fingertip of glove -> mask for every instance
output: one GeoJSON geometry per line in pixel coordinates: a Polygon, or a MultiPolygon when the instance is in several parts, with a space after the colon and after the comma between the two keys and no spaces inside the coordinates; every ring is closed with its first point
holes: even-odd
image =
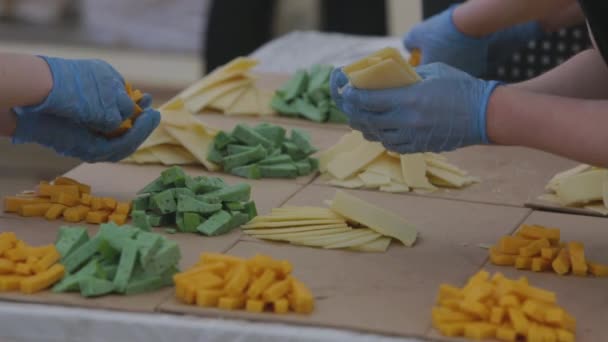
{"type": "Polygon", "coordinates": [[[151,106],[153,100],[152,96],[148,93],[144,93],[144,94],[142,98],[138,103],[139,106],[145,109],[151,106]]]}
{"type": "Polygon", "coordinates": [[[133,100],[132,100],[124,89],[118,89],[116,97],[116,104],[120,113],[122,120],[124,120],[130,117],[134,114],[135,108],[135,104],[133,100]]]}

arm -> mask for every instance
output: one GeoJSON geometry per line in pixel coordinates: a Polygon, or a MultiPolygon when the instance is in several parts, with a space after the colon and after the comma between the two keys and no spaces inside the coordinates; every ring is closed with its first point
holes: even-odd
{"type": "Polygon", "coordinates": [[[542,150],[594,165],[608,167],[608,162],[608,136],[605,131],[608,126],[608,100],[596,100],[576,99],[551,95],[535,93],[512,87],[500,87],[495,90],[490,99],[487,111],[487,130],[489,138],[493,143],[504,145],[520,145],[542,150]]]}
{"type": "Polygon", "coordinates": [[[53,84],[51,73],[47,64],[43,59],[35,56],[7,53],[0,53],[0,136],[11,136],[16,126],[16,118],[11,109],[12,107],[33,105],[41,102],[48,96],[53,84]]]}
{"type": "Polygon", "coordinates": [[[513,85],[515,88],[526,91],[568,97],[592,99],[608,99],[608,67],[599,52],[593,48],[580,53],[564,63],[548,72],[530,80],[513,85]]]}
{"type": "Polygon", "coordinates": [[[581,24],[585,22],[585,17],[583,12],[578,2],[574,2],[568,6],[563,9],[556,12],[550,12],[544,17],[538,20],[539,22],[545,32],[554,32],[566,27],[581,24]]]}

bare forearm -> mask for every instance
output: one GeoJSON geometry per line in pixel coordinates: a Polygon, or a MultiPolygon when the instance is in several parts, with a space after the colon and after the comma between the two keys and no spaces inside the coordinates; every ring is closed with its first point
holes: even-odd
{"type": "Polygon", "coordinates": [[[515,25],[531,21],[536,21],[558,12],[563,8],[570,5],[574,0],[494,0],[469,0],[454,11],[454,22],[461,31],[472,36],[481,37],[515,25]]]}
{"type": "Polygon", "coordinates": [[[608,167],[608,136],[605,132],[608,125],[608,101],[602,100],[592,100],[568,98],[530,92],[508,86],[497,88],[490,100],[487,115],[487,129],[490,140],[494,143],[502,145],[519,145],[542,150],[593,165],[608,167]]]}
{"type": "Polygon", "coordinates": [[[593,49],[584,51],[552,70],[536,78],[514,85],[518,89],[534,92],[569,97],[592,99],[608,99],[608,68],[600,53],[593,49]]]}
{"type": "Polygon", "coordinates": [[[40,58],[35,56],[18,54],[4,53],[0,53],[0,135],[6,136],[11,135],[15,127],[15,117],[11,110],[12,107],[34,105],[40,103],[48,96],[53,84],[52,75],[46,62],[40,58]]]}

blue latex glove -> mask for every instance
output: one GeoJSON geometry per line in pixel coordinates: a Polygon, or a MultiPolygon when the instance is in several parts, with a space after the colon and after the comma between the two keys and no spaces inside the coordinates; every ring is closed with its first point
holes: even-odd
{"type": "Polygon", "coordinates": [[[424,80],[411,86],[381,90],[363,90],[352,87],[343,72],[338,68],[333,71],[330,83],[332,95],[338,106],[349,117],[349,124],[355,129],[361,131],[368,140],[381,142],[387,149],[398,153],[437,152],[452,150],[463,146],[489,143],[486,131],[486,110],[490,95],[499,83],[495,81],[486,81],[475,78],[464,72],[441,63],[436,63],[418,67],[417,71],[424,80]]]}
{"type": "Polygon", "coordinates": [[[13,143],[38,143],[54,149],[58,154],[79,158],[87,162],[110,161],[119,161],[134,152],[137,148],[160,123],[160,114],[150,107],[151,97],[147,93],[139,103],[145,109],[128,132],[120,137],[108,139],[103,136],[101,132],[111,132],[117,129],[123,121],[133,115],[135,105],[126,92],[123,78],[111,65],[99,60],[69,60],[58,58],[42,57],[48,64],[53,77],[53,87],[49,95],[41,104],[34,106],[13,108],[17,116],[17,127],[13,136],[13,143]]]}
{"type": "Polygon", "coordinates": [[[460,69],[475,76],[480,76],[487,72],[489,68],[495,66],[523,46],[529,41],[541,38],[545,35],[539,24],[535,22],[525,23],[479,38],[469,36],[459,31],[453,21],[453,11],[459,5],[455,5],[442,12],[413,27],[413,29],[404,36],[404,46],[410,51],[417,49],[421,51],[422,57],[422,64],[441,62],[460,69]]]}

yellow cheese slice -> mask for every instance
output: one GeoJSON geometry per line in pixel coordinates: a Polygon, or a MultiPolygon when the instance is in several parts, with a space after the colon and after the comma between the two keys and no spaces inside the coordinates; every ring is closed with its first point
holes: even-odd
{"type": "Polygon", "coordinates": [[[172,136],[168,135],[164,128],[160,124],[150,135],[139,147],[138,149],[144,149],[159,145],[168,144],[172,144],[174,145],[178,143],[172,136]]]}
{"type": "Polygon", "coordinates": [[[354,177],[344,180],[342,180],[332,179],[327,182],[329,185],[346,188],[353,189],[355,189],[360,188],[364,186],[364,182],[359,178],[358,177],[354,177]]]}
{"type": "Polygon", "coordinates": [[[370,55],[343,68],[344,73],[346,74],[353,86],[363,89],[380,89],[407,86],[412,84],[421,80],[419,76],[407,61],[403,57],[397,49],[388,47],[380,50],[370,55]]]}
{"type": "Polygon", "coordinates": [[[219,97],[231,91],[252,83],[251,78],[239,78],[235,79],[230,79],[202,92],[185,99],[184,100],[187,109],[193,113],[198,113],[205,108],[213,101],[219,97]]]}
{"type": "Polygon", "coordinates": [[[289,242],[294,244],[315,247],[322,247],[348,241],[375,233],[376,232],[371,231],[368,229],[354,229],[351,231],[345,232],[316,237],[296,238],[291,238],[289,242]]]}
{"type": "Polygon", "coordinates": [[[407,185],[399,183],[393,182],[388,185],[382,186],[380,188],[381,191],[385,192],[396,193],[401,193],[408,192],[411,190],[410,189],[407,185]]]}
{"type": "Polygon", "coordinates": [[[158,145],[150,148],[150,152],[163,164],[168,166],[175,165],[180,165],[195,164],[197,161],[195,157],[189,152],[180,146],[164,145],[158,145]]]}
{"type": "Polygon", "coordinates": [[[317,215],[334,218],[339,218],[340,216],[330,210],[326,208],[316,207],[299,207],[285,206],[287,207],[275,208],[271,209],[271,216],[299,215],[317,215]]]}
{"type": "Polygon", "coordinates": [[[178,96],[183,99],[189,98],[202,91],[225,81],[226,80],[245,75],[254,67],[258,64],[257,60],[245,57],[238,57],[225,65],[218,68],[209,74],[193,84],[179,94],[178,96]]]}
{"type": "Polygon", "coordinates": [[[176,96],[165,103],[158,108],[158,109],[161,113],[166,110],[180,110],[185,109],[185,105],[182,99],[178,96],[176,96]]]}
{"type": "Polygon", "coordinates": [[[339,220],[343,218],[336,214],[332,212],[325,213],[315,212],[306,213],[305,211],[301,213],[282,213],[274,215],[262,216],[258,216],[251,220],[250,223],[262,222],[285,221],[307,220],[326,219],[334,219],[339,220]]]}
{"type": "Polygon", "coordinates": [[[564,205],[569,205],[586,204],[593,201],[603,201],[603,186],[604,180],[608,172],[608,170],[599,169],[589,171],[565,178],[559,182],[556,193],[564,205]]]}
{"type": "Polygon", "coordinates": [[[468,173],[454,165],[447,162],[443,160],[438,159],[434,157],[430,157],[425,153],[424,158],[427,164],[427,167],[432,167],[438,169],[444,170],[449,172],[460,176],[464,178],[467,177],[468,173]]]}
{"type": "Polygon", "coordinates": [[[590,210],[594,212],[598,213],[602,215],[608,216],[608,208],[605,207],[604,204],[592,204],[584,206],[585,209],[590,210]]]}
{"type": "Polygon", "coordinates": [[[210,171],[215,171],[219,170],[219,166],[207,160],[207,152],[210,146],[213,141],[214,137],[210,135],[200,127],[194,126],[186,129],[169,126],[164,127],[170,135],[174,138],[187,150],[202,164],[210,171]]]}
{"type": "Polygon", "coordinates": [[[341,180],[344,180],[354,175],[365,167],[385,151],[384,147],[380,143],[374,142],[365,142],[348,152],[342,153],[335,158],[328,164],[327,171],[334,177],[341,180]]]}
{"type": "Polygon", "coordinates": [[[394,237],[409,247],[414,245],[417,237],[417,232],[415,228],[405,220],[393,213],[389,211],[366,202],[358,198],[338,190],[331,204],[331,209],[350,220],[357,222],[383,235],[394,237]]]}
{"type": "Polygon", "coordinates": [[[144,149],[134,152],[131,156],[131,157],[135,162],[139,164],[160,163],[160,160],[148,149],[144,149]]]}
{"type": "Polygon", "coordinates": [[[592,169],[592,166],[585,164],[581,164],[575,167],[558,173],[554,176],[552,178],[548,183],[545,190],[556,191],[560,181],[566,178],[588,171],[592,169]]]}
{"type": "Polygon", "coordinates": [[[122,163],[135,163],[135,160],[131,157],[130,156],[125,158],[120,161],[122,163]]]}
{"type": "Polygon", "coordinates": [[[255,115],[259,114],[259,108],[257,96],[257,92],[255,87],[248,87],[241,95],[225,112],[226,115],[255,115]]]}
{"type": "Polygon", "coordinates": [[[274,95],[274,92],[262,89],[257,88],[257,96],[259,108],[259,114],[263,116],[275,115],[276,114],[275,110],[271,106],[271,102],[274,95]]]}
{"type": "Polygon", "coordinates": [[[436,189],[428,180],[426,176],[427,169],[423,154],[417,153],[415,154],[411,154],[401,155],[400,159],[401,163],[402,172],[405,183],[410,187],[415,189],[434,190],[436,189]]]}
{"type": "Polygon", "coordinates": [[[373,241],[363,244],[356,246],[350,247],[349,249],[354,251],[367,252],[385,252],[388,248],[390,244],[392,239],[389,237],[382,236],[373,241]]]}
{"type": "Polygon", "coordinates": [[[382,236],[382,235],[372,231],[366,235],[353,239],[347,241],[339,242],[329,245],[322,246],[327,249],[349,248],[350,247],[356,246],[367,243],[373,241],[382,236]]]}
{"type": "Polygon", "coordinates": [[[247,90],[249,86],[247,83],[242,86],[236,88],[217,98],[209,103],[207,107],[213,109],[224,112],[233,105],[242,94],[247,90]]]}
{"type": "Polygon", "coordinates": [[[338,224],[318,225],[297,227],[287,228],[277,228],[263,229],[259,228],[255,229],[243,229],[243,231],[250,235],[258,236],[272,234],[279,234],[294,233],[312,231],[325,230],[337,228],[350,228],[347,224],[338,224]]]}
{"type": "Polygon", "coordinates": [[[295,221],[291,221],[269,222],[260,222],[243,225],[241,229],[271,228],[286,227],[311,226],[313,225],[338,224],[343,224],[344,220],[325,219],[327,220],[317,220],[295,221]]]}
{"type": "Polygon", "coordinates": [[[443,181],[450,187],[461,188],[472,183],[469,177],[463,176],[452,172],[445,169],[439,168],[432,166],[427,166],[427,173],[443,181]]]}
{"type": "Polygon", "coordinates": [[[391,182],[391,178],[387,175],[379,174],[372,171],[367,170],[367,171],[361,173],[357,176],[364,182],[365,187],[372,188],[377,188],[381,186],[389,185],[391,182]]]}
{"type": "Polygon", "coordinates": [[[299,239],[307,238],[312,237],[321,237],[334,234],[343,233],[350,231],[352,231],[352,228],[335,228],[320,230],[301,232],[282,234],[273,234],[251,235],[260,239],[282,241],[295,241],[299,239]]]}
{"type": "Polygon", "coordinates": [[[391,158],[387,153],[384,153],[366,167],[366,171],[371,171],[377,173],[386,175],[390,177],[394,181],[400,183],[404,183],[403,176],[399,160],[395,160],[392,156],[391,158]]]}
{"type": "Polygon", "coordinates": [[[365,140],[360,132],[356,131],[353,131],[340,138],[340,140],[333,146],[323,152],[319,156],[319,170],[326,173],[328,164],[339,155],[346,152],[350,151],[361,144],[365,142],[365,140]]]}

